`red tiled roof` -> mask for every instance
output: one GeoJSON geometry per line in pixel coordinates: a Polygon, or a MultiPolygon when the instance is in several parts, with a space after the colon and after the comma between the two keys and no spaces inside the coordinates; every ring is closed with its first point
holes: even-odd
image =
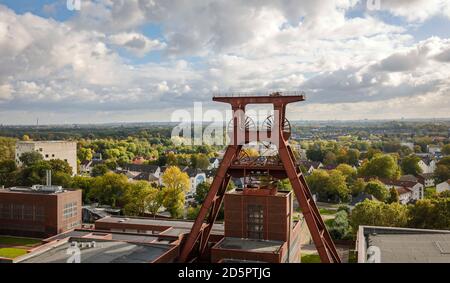
{"type": "Polygon", "coordinates": [[[399,195],[406,194],[411,192],[411,190],[405,187],[400,187],[402,188],[398,188],[396,189],[399,195]]]}

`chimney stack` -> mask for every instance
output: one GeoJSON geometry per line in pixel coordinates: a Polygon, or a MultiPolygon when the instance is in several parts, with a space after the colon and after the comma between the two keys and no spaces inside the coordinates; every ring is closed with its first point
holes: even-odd
{"type": "Polygon", "coordinates": [[[51,186],[51,170],[46,170],[46,186],[51,186]]]}

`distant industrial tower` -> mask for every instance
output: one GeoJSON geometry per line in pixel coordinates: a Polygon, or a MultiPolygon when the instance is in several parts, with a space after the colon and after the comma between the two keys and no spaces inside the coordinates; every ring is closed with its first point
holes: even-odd
{"type": "MultiPolygon", "coordinates": [[[[243,190],[242,197],[259,195],[273,196],[277,189],[277,181],[288,178],[290,182],[301,209],[322,262],[327,263],[341,263],[340,258],[313,199],[305,179],[296,161],[288,141],[291,134],[291,126],[285,115],[287,104],[305,100],[303,93],[286,93],[276,92],[269,95],[238,94],[227,96],[214,96],[213,101],[222,102],[231,104],[233,115],[232,129],[229,133],[231,140],[209,191],[205,199],[189,235],[183,242],[178,262],[192,262],[198,259],[204,258],[211,230],[219,211],[231,177],[244,178],[247,183],[243,190]],[[251,118],[245,115],[245,109],[247,104],[272,104],[274,108],[274,115],[268,116],[261,126],[255,125],[251,118]],[[265,144],[269,147],[274,143],[278,148],[278,155],[269,157],[249,157],[242,148],[250,142],[257,142],[265,144]]],[[[240,216],[247,215],[247,219],[254,221],[252,214],[262,218],[269,213],[265,210],[275,210],[271,213],[287,208],[276,205],[261,206],[262,209],[252,205],[253,211],[241,211],[240,216]]],[[[255,239],[271,240],[270,233],[264,230],[268,225],[264,224],[260,226],[253,226],[253,230],[249,229],[244,236],[255,239]]],[[[238,223],[248,225],[246,220],[238,223]]],[[[227,221],[225,221],[225,229],[227,234],[227,221]]],[[[238,222],[234,221],[232,227],[238,222]]]]}

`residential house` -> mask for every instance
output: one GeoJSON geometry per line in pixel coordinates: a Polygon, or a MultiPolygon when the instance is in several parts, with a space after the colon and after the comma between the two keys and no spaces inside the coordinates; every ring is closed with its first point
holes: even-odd
{"type": "Polygon", "coordinates": [[[189,191],[187,194],[187,196],[192,196],[196,193],[196,189],[198,185],[206,181],[207,179],[206,175],[202,170],[195,168],[188,168],[183,171],[188,174],[190,181],[190,186],[191,186],[189,191]]]}
{"type": "Polygon", "coordinates": [[[403,146],[407,147],[413,151],[414,149],[414,143],[410,142],[401,142],[401,146],[403,146]]]}
{"type": "Polygon", "coordinates": [[[103,164],[104,162],[104,160],[98,159],[94,159],[90,160],[86,160],[80,163],[80,173],[86,175],[91,175],[92,171],[93,168],[97,165],[103,164]]]}
{"type": "Polygon", "coordinates": [[[423,199],[424,193],[424,185],[419,182],[409,181],[393,180],[389,180],[383,179],[379,180],[384,184],[387,189],[395,188],[401,197],[401,203],[405,204],[410,202],[420,200],[418,199],[423,199]]]}
{"type": "Polygon", "coordinates": [[[323,168],[324,167],[322,163],[321,162],[311,161],[301,161],[300,164],[306,168],[307,174],[312,174],[313,171],[319,169],[323,168]]]}
{"type": "Polygon", "coordinates": [[[431,145],[427,146],[428,148],[428,152],[433,155],[440,155],[441,153],[441,148],[438,146],[431,145]]]}
{"type": "Polygon", "coordinates": [[[423,174],[419,174],[418,179],[419,182],[424,185],[425,188],[427,188],[435,186],[435,182],[434,175],[433,173],[421,173],[423,174]]]}
{"type": "Polygon", "coordinates": [[[143,164],[146,160],[142,157],[141,156],[133,158],[132,163],[135,164],[139,164],[137,165],[143,164]]]}
{"type": "Polygon", "coordinates": [[[399,178],[399,181],[405,181],[414,182],[418,182],[419,180],[418,178],[413,175],[407,174],[409,175],[404,175],[399,178]]]}
{"type": "Polygon", "coordinates": [[[413,195],[412,190],[409,189],[405,187],[399,187],[395,189],[397,190],[399,197],[399,201],[400,203],[405,205],[409,203],[412,199],[413,195]]]}
{"type": "Polygon", "coordinates": [[[367,199],[370,200],[377,200],[373,195],[365,193],[366,192],[361,192],[355,197],[353,197],[350,203],[351,206],[354,206],[361,202],[362,202],[367,199]]]}
{"type": "Polygon", "coordinates": [[[422,173],[434,173],[434,172],[436,169],[437,165],[435,160],[428,157],[422,157],[418,164],[422,171],[422,173]]]}
{"type": "Polygon", "coordinates": [[[437,193],[441,193],[445,191],[449,191],[450,189],[450,179],[446,181],[438,184],[436,186],[436,191],[437,193]]]}
{"type": "Polygon", "coordinates": [[[329,170],[335,170],[337,167],[337,165],[329,164],[331,165],[325,165],[320,169],[329,170]]]}
{"type": "Polygon", "coordinates": [[[121,169],[121,171],[126,173],[125,174],[129,179],[136,180],[144,180],[150,182],[154,182],[159,183],[161,171],[160,167],[156,165],[140,164],[134,164],[130,163],[132,164],[125,164],[121,169]]]}
{"type": "Polygon", "coordinates": [[[219,168],[220,162],[221,161],[217,158],[210,158],[209,161],[210,165],[209,163],[208,170],[211,170],[219,168]]]}

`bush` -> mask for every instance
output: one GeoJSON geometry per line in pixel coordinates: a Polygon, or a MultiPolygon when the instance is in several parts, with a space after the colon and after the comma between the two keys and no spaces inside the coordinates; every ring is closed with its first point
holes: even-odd
{"type": "Polygon", "coordinates": [[[353,231],[355,234],[360,225],[380,226],[391,227],[406,227],[408,220],[408,208],[404,205],[397,203],[387,204],[382,202],[369,200],[366,200],[356,205],[354,209],[352,210],[350,220],[353,231]]]}

